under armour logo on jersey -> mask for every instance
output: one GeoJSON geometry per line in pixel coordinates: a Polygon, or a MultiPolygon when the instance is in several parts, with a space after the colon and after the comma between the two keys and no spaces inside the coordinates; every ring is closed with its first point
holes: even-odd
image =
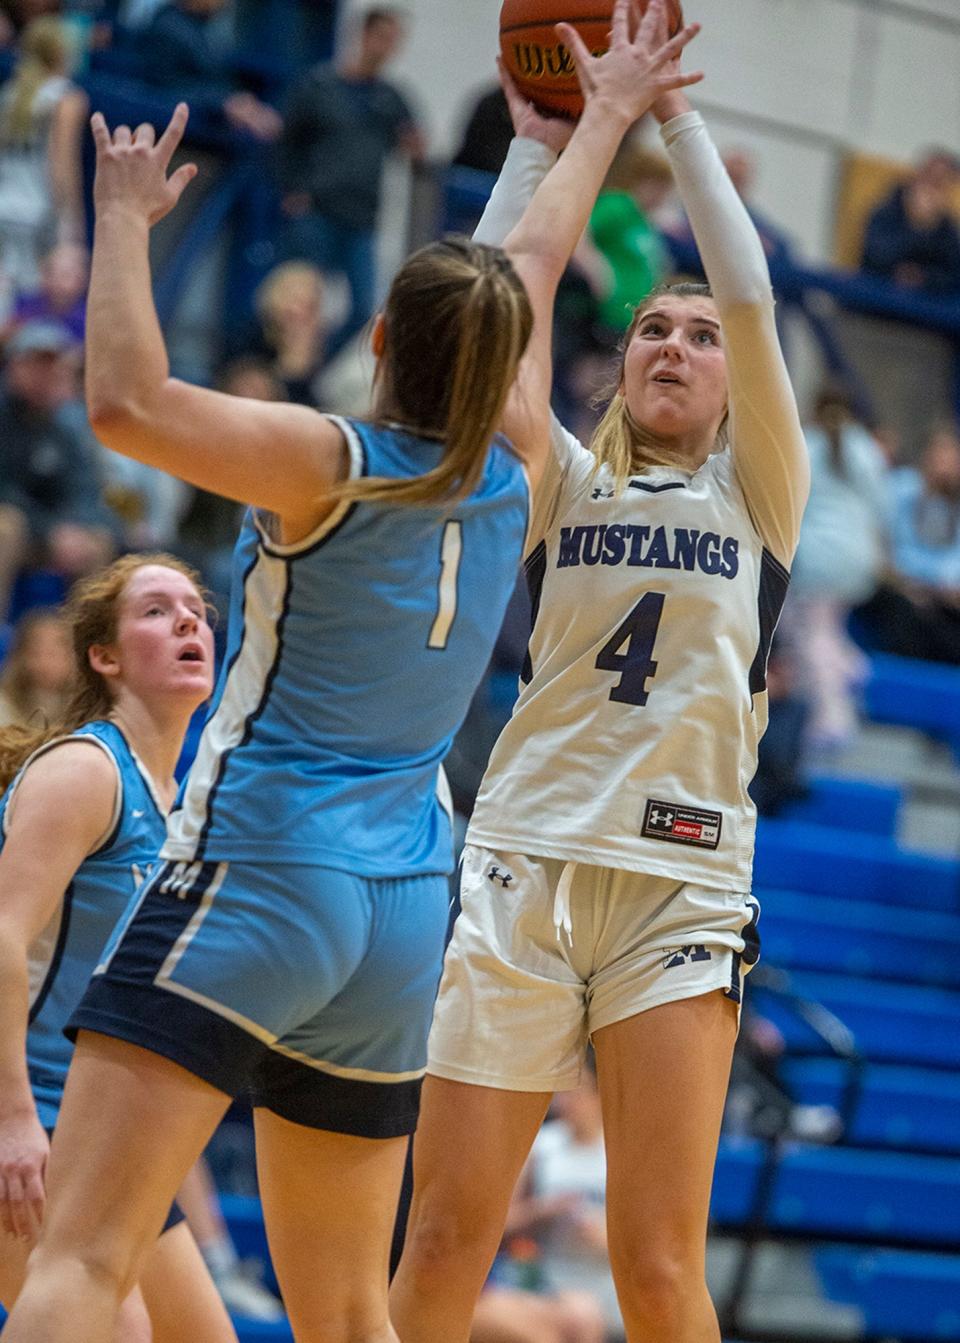
{"type": "Polygon", "coordinates": [[[663,965],[665,969],[674,968],[687,963],[707,961],[712,959],[712,954],[701,944],[691,944],[677,949],[665,951],[663,965]]]}
{"type": "Polygon", "coordinates": [[[598,486],[594,488],[590,498],[595,501],[602,499],[614,498],[615,493],[614,489],[604,490],[602,487],[598,486]]]}
{"type": "Polygon", "coordinates": [[[507,887],[514,879],[513,874],[507,871],[501,872],[500,868],[494,863],[486,874],[489,880],[500,883],[503,887],[507,887]]]}
{"type": "Polygon", "coordinates": [[[654,828],[668,830],[673,826],[675,815],[672,811],[662,811],[659,809],[654,809],[650,813],[648,818],[649,822],[654,828]]]}

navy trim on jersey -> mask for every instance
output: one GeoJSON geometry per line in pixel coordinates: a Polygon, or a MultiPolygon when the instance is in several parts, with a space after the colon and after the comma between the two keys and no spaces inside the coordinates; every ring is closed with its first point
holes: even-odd
{"type": "Polygon", "coordinates": [[[628,488],[640,490],[651,493],[658,493],[670,490],[687,488],[686,482],[670,482],[658,485],[656,485],[634,480],[628,481],[628,488]]]}
{"type": "Polygon", "coordinates": [[[28,1017],[28,1025],[33,1023],[42,1009],[58,973],[68,938],[71,918],[74,887],[72,879],[64,893],[61,911],[61,919],[56,944],[42,985],[36,999],[30,1009],[28,1017]]]}
{"type": "Polygon", "coordinates": [[[296,1124],[357,1136],[381,1139],[408,1135],[416,1128],[422,1078],[395,1083],[364,1082],[339,1078],[278,1053],[239,1026],[210,1009],[152,984],[120,981],[112,977],[93,979],[66,1029],[73,1040],[84,1029],[128,1042],[176,1063],[228,1096],[246,1095],[254,1106],[264,1107],[296,1124]]]}
{"type": "MultiPolygon", "coordinates": [[[[223,751],[218,762],[217,774],[208,791],[205,801],[206,814],[203,826],[198,836],[194,852],[194,860],[203,860],[203,854],[213,822],[213,810],[218,790],[223,780],[228,760],[235,749],[249,742],[255,722],[264,711],[279,667],[283,649],[283,627],[289,608],[292,579],[291,561],[285,560],[285,588],[282,606],[276,628],[277,644],[273,662],[266,675],[258,704],[247,717],[243,732],[235,745],[223,751]]],[[[244,577],[244,598],[241,618],[244,632],[224,682],[224,695],[229,688],[229,673],[237,662],[244,647],[249,633],[249,627],[246,618],[247,585],[256,568],[260,558],[259,545],[253,561],[244,577]]]]}
{"type": "MultiPolygon", "coordinates": [[[[147,879],[133,922],[134,929],[133,946],[127,950],[128,925],[109,963],[109,974],[136,985],[151,984],[163,966],[182,932],[186,929],[219,869],[220,863],[169,860],[160,863],[147,879]],[[192,879],[182,883],[176,882],[177,868],[186,875],[193,866],[197,869],[192,879]]],[[[94,976],[90,987],[100,982],[101,976],[94,976]]]]}
{"type": "MultiPolygon", "coordinates": [[[[524,568],[531,606],[530,637],[531,639],[539,612],[547,564],[547,556],[546,541],[541,541],[526,560],[524,568]]],[[[526,685],[532,678],[532,664],[528,642],[520,675],[521,682],[526,685]]]]}
{"type": "Polygon", "coordinates": [[[395,1083],[372,1082],[341,1078],[271,1051],[258,1068],[256,1080],[250,1088],[249,1096],[252,1107],[261,1106],[289,1121],[311,1127],[360,1137],[383,1139],[408,1135],[416,1128],[422,1082],[421,1078],[395,1083]]]}
{"type": "Polygon", "coordinates": [[[767,664],[773,637],[785,600],[790,576],[789,571],[764,547],[762,551],[758,597],[759,639],[757,651],[749,673],[749,689],[752,696],[765,691],[767,664]]]}

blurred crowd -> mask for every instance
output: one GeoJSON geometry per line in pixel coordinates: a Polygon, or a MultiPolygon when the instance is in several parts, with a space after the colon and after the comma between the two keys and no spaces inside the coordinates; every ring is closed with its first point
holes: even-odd
{"type": "MultiPolygon", "coordinates": [[[[238,507],[102,449],[89,427],[82,396],[85,301],[89,270],[88,78],[98,70],[118,71],[148,98],[185,99],[232,143],[262,146],[276,187],[274,262],[211,361],[217,387],[238,395],[358,412],[371,372],[354,355],[377,300],[376,242],[385,164],[393,154],[423,164],[428,150],[413,98],[389,77],[409,23],[402,9],[378,5],[355,16],[336,59],[330,59],[335,4],[328,0],[1,0],[0,5],[0,697],[0,723],[55,716],[72,657],[56,607],[71,581],[125,550],[162,546],[197,564],[221,607],[227,591],[238,507]]],[[[774,813],[803,792],[802,761],[848,743],[858,726],[858,698],[873,651],[960,665],[960,433],[953,422],[933,426],[918,461],[901,461],[895,433],[863,419],[848,388],[828,382],[815,400],[806,425],[814,483],[788,601],[770,664],[771,720],[754,789],[760,811],[774,813]]],[[[590,1343],[617,1325],[603,1230],[603,1152],[595,1080],[589,1075],[581,1092],[559,1101],[517,1193],[508,1235],[477,1318],[476,1340],[521,1339],[590,1343]]],[[[587,440],[633,305],[666,277],[697,270],[696,248],[665,161],[642,132],[628,139],[613,166],[558,300],[556,408],[565,423],[587,440]]],[[[869,215],[861,269],[907,291],[960,301],[960,233],[952,206],[960,181],[957,158],[932,149],[869,215]]],[[[458,811],[468,815],[491,744],[510,711],[530,621],[522,584],[511,607],[489,673],[451,756],[449,773],[458,811]]],[[[777,1041],[762,1021],[745,1030],[739,1066],[745,1094],[764,1103],[743,1102],[731,1121],[754,1130],[802,1122],[777,1079],[777,1041]]],[[[504,98],[493,88],[468,111],[457,165],[487,174],[499,170],[511,133],[504,98]]],[[[730,149],[725,161],[775,268],[797,256],[790,235],[752,202],[756,165],[746,150],[730,149]]],[[[829,1115],[817,1136],[832,1134],[829,1115]]]]}

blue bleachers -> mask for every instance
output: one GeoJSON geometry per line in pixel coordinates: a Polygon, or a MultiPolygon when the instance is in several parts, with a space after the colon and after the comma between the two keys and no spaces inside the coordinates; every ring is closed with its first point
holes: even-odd
{"type": "Polygon", "coordinates": [[[815,1264],[821,1280],[832,1300],[854,1303],[863,1313],[865,1328],[871,1336],[891,1336],[931,1343],[935,1340],[960,1339],[960,1256],[882,1249],[863,1250],[844,1246],[826,1246],[816,1251],[815,1264]]]}
{"type": "Polygon", "coordinates": [[[956,751],[960,746],[960,679],[955,668],[884,655],[874,655],[871,659],[871,677],[865,689],[864,702],[869,717],[876,722],[908,726],[951,742],[956,751]]]}
{"type": "MultiPolygon", "coordinates": [[[[918,1149],[960,1155],[960,1075],[930,1069],[871,1063],[864,1068],[860,1080],[859,1097],[846,1138],[849,1143],[918,1149]]],[[[807,1104],[841,1106],[850,1072],[849,1064],[842,1060],[819,1058],[792,1058],[783,1065],[784,1078],[796,1100],[807,1104]]]]}
{"type": "MultiPolygon", "coordinates": [[[[824,1005],[852,1031],[861,1055],[872,1061],[917,1064],[943,1068],[960,1068],[960,993],[945,989],[871,981],[850,976],[799,972],[788,975],[789,990],[804,999],[824,1005]]],[[[752,996],[758,1010],[774,1021],[784,1034],[788,1046],[802,1052],[824,1052],[822,1041],[781,997],[758,984],[753,987],[752,996]]]]}
{"type": "Polygon", "coordinates": [[[769,964],[797,969],[821,970],[960,989],[960,915],[924,910],[905,911],[875,902],[833,899],[801,892],[766,890],[762,893],[763,916],[761,926],[764,959],[769,964]]]}
{"type": "Polygon", "coordinates": [[[773,1228],[819,1237],[850,1236],[954,1247],[960,1242],[960,1158],[803,1146],[783,1154],[776,1174],[768,1222],[773,1228]]]}
{"type": "Polygon", "coordinates": [[[876,900],[883,903],[960,913],[960,865],[955,860],[905,852],[891,839],[873,835],[839,832],[824,826],[768,819],[759,823],[754,879],[760,893],[766,886],[858,900],[876,900]]]}
{"type": "Polygon", "coordinates": [[[895,786],[851,779],[822,777],[813,777],[808,780],[809,794],[803,800],[791,803],[779,815],[779,819],[809,824],[840,828],[847,831],[893,837],[896,830],[898,815],[903,799],[902,790],[895,786]]]}

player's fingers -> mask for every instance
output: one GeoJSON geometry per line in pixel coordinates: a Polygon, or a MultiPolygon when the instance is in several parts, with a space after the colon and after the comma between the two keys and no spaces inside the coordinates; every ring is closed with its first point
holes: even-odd
{"type": "Polygon", "coordinates": [[[184,102],[179,102],[176,107],[169,122],[156,146],[161,153],[165,164],[169,161],[182,138],[186,127],[189,115],[188,105],[184,102]]]}
{"type": "Polygon", "coordinates": [[[192,162],[181,166],[173,173],[169,180],[169,185],[175,196],[175,201],[179,199],[185,189],[197,174],[198,168],[192,162]]]}
{"type": "Polygon", "coordinates": [[[116,146],[129,146],[132,142],[132,134],[129,126],[122,124],[116,127],[113,136],[113,144],[116,146]]]}
{"type": "Polygon", "coordinates": [[[679,58],[683,50],[701,31],[701,24],[693,23],[684,27],[684,28],[655,52],[652,59],[652,68],[656,69],[679,58]]]}
{"type": "Polygon", "coordinates": [[[611,46],[624,44],[629,42],[630,38],[629,30],[631,9],[631,0],[616,0],[612,14],[611,37],[611,46]]]}
{"type": "Polygon", "coordinates": [[[102,113],[98,111],[90,117],[90,127],[98,155],[110,148],[111,141],[110,133],[105,119],[102,113]]]}
{"type": "Polygon", "coordinates": [[[667,29],[666,0],[650,0],[644,11],[637,33],[637,41],[642,40],[647,47],[657,40],[659,35],[666,36],[667,29]]]}
{"type": "Polygon", "coordinates": [[[593,57],[577,30],[567,23],[558,23],[555,29],[571,55],[582,91],[586,94],[592,91],[594,87],[594,81],[590,72],[590,67],[593,57]]]}
{"type": "Polygon", "coordinates": [[[679,72],[658,78],[656,82],[658,90],[662,92],[667,92],[677,89],[689,87],[702,81],[705,76],[703,71],[696,71],[691,73],[685,74],[679,72]]]}
{"type": "Polygon", "coordinates": [[[134,133],[133,140],[134,144],[152,146],[155,144],[155,134],[154,127],[149,123],[141,123],[134,133]]]}
{"type": "Polygon", "coordinates": [[[23,1183],[19,1171],[9,1171],[7,1177],[7,1201],[14,1234],[19,1237],[28,1237],[30,1229],[30,1219],[27,1205],[25,1200],[23,1183]]]}
{"type": "Polygon", "coordinates": [[[518,115],[522,114],[529,105],[528,100],[523,97],[501,57],[497,56],[497,63],[498,75],[515,128],[518,115]]]}

